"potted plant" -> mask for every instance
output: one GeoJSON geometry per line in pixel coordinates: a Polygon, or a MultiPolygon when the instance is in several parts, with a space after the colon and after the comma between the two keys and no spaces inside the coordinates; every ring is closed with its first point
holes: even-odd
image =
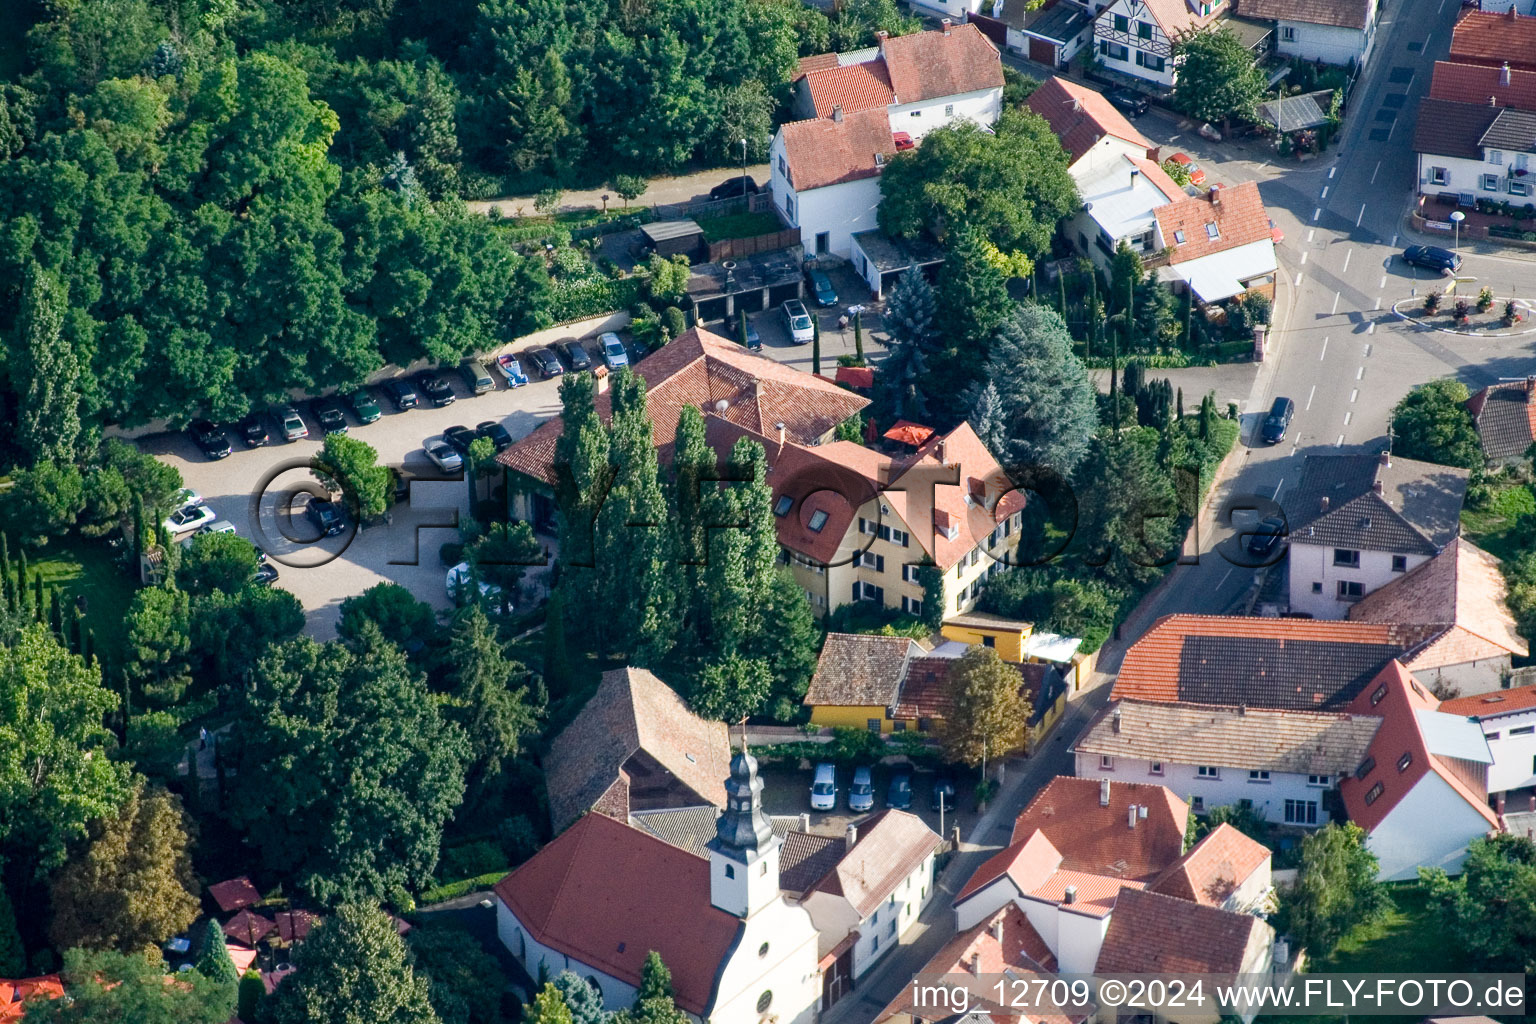
{"type": "Polygon", "coordinates": [[[1425,316],[1434,316],[1438,311],[1440,307],[1442,297],[1440,291],[1431,291],[1424,296],[1423,309],[1425,316]]]}
{"type": "Polygon", "coordinates": [[[1485,286],[1479,292],[1476,302],[1476,308],[1479,313],[1485,313],[1492,307],[1494,300],[1494,296],[1491,288],[1485,286]]]}
{"type": "Polygon", "coordinates": [[[1460,325],[1465,325],[1468,320],[1470,312],[1470,306],[1466,299],[1458,299],[1453,308],[1453,316],[1456,323],[1460,325]]]}
{"type": "Polygon", "coordinates": [[[1522,317],[1518,310],[1518,308],[1513,300],[1510,300],[1505,303],[1503,313],[1502,322],[1505,327],[1511,327],[1521,321],[1522,317]]]}

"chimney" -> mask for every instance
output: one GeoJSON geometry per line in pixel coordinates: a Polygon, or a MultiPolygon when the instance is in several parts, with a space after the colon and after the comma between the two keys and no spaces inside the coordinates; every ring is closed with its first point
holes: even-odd
{"type": "Polygon", "coordinates": [[[800,831],[804,833],[810,833],[810,817],[808,812],[802,812],[800,815],[800,831]]]}
{"type": "Polygon", "coordinates": [[[1220,193],[1222,189],[1222,185],[1218,183],[1211,185],[1208,193],[1210,201],[1213,206],[1220,204],[1220,193]]]}
{"type": "Polygon", "coordinates": [[[1138,169],[1133,168],[1130,172],[1130,185],[1133,190],[1140,172],[1138,169]]]}
{"type": "Polygon", "coordinates": [[[843,108],[841,104],[837,104],[833,106],[832,117],[833,121],[841,123],[844,119],[843,108]]]}
{"type": "Polygon", "coordinates": [[[1320,511],[1325,513],[1329,510],[1330,504],[1330,497],[1325,495],[1321,498],[1320,505],[1320,511]]]}
{"type": "Polygon", "coordinates": [[[1501,66],[1500,73],[1500,85],[1506,87],[1510,85],[1511,81],[1511,70],[1507,61],[1501,66]]]}
{"type": "Polygon", "coordinates": [[[1246,708],[1246,703],[1240,703],[1238,708],[1238,712],[1240,716],[1246,716],[1247,709],[1246,708]]]}
{"type": "MultiPolygon", "coordinates": [[[[952,22],[950,18],[943,18],[941,22],[943,34],[948,37],[951,34],[952,22]]],[[[1506,63],[1505,68],[1505,74],[1507,80],[1508,67],[1506,63]]]]}
{"type": "Polygon", "coordinates": [[[1064,890],[1063,903],[1069,905],[1076,903],[1077,889],[1076,885],[1067,885],[1064,890]]]}
{"type": "Polygon", "coordinates": [[[1379,462],[1382,467],[1389,468],[1391,467],[1391,454],[1389,450],[1384,450],[1380,452],[1379,458],[1379,462]]]}
{"type": "Polygon", "coordinates": [[[1532,401],[1533,396],[1536,396],[1536,375],[1532,375],[1526,377],[1525,385],[1525,389],[1528,402],[1532,401]]]}
{"type": "Polygon", "coordinates": [[[1001,946],[1004,940],[1004,928],[1003,921],[1000,916],[993,924],[992,929],[992,935],[996,942],[1001,946]]]}
{"type": "Polygon", "coordinates": [[[877,43],[883,45],[885,41],[889,38],[889,33],[885,30],[878,30],[875,34],[877,39],[877,43]]]}
{"type": "Polygon", "coordinates": [[[1374,481],[1373,488],[1375,494],[1379,496],[1384,494],[1384,482],[1378,479],[1374,481]]]}
{"type": "Polygon", "coordinates": [[[980,956],[979,951],[972,951],[969,960],[969,967],[972,975],[980,975],[980,956]]]}
{"type": "Polygon", "coordinates": [[[1128,827],[1135,830],[1138,820],[1138,809],[1136,805],[1131,805],[1128,809],[1128,827]]]}
{"type": "Polygon", "coordinates": [[[1121,710],[1117,708],[1112,712],[1112,725],[1113,733],[1117,735],[1121,734],[1122,718],[1122,714],[1121,710]]]}
{"type": "Polygon", "coordinates": [[[1515,4],[1512,3],[1507,13],[1509,20],[1513,21],[1518,20],[1519,15],[1515,4]]]}
{"type": "Polygon", "coordinates": [[[948,465],[946,457],[946,439],[940,438],[936,447],[936,455],[941,465],[948,465]]]}
{"type": "Polygon", "coordinates": [[[775,424],[777,432],[778,444],[780,449],[784,448],[786,433],[786,426],[784,422],[780,421],[775,424]]]}
{"type": "Polygon", "coordinates": [[[1106,778],[1101,780],[1099,798],[1099,805],[1106,808],[1110,802],[1110,780],[1106,778]]]}
{"type": "Polygon", "coordinates": [[[857,827],[851,823],[846,827],[845,840],[845,852],[852,849],[856,844],[858,836],[857,827]]]}

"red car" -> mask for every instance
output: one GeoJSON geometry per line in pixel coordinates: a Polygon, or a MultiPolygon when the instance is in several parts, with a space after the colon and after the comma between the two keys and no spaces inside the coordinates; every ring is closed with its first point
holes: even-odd
{"type": "Polygon", "coordinates": [[[1279,244],[1283,242],[1285,237],[1282,229],[1279,228],[1271,217],[1269,224],[1271,231],[1272,240],[1274,244],[1279,244]]]}
{"type": "Polygon", "coordinates": [[[893,140],[896,150],[901,151],[910,150],[914,148],[915,144],[909,133],[905,132],[893,132],[893,140]]]}
{"type": "Polygon", "coordinates": [[[1186,154],[1181,151],[1170,156],[1171,161],[1179,165],[1187,172],[1190,183],[1197,186],[1204,185],[1206,178],[1204,170],[1186,154]]]}

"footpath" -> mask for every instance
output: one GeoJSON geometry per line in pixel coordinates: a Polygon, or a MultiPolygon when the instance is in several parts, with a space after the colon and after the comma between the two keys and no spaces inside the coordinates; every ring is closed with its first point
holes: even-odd
{"type": "MultiPolygon", "coordinates": [[[[741,174],[740,168],[719,167],[683,175],[650,179],[645,192],[628,205],[634,206],[669,205],[707,198],[711,188],[741,174]]],[[[622,207],[625,202],[608,187],[594,189],[564,191],[557,212],[604,208],[603,196],[608,195],[607,207],[622,207]]],[[[509,196],[488,200],[469,201],[465,204],[471,212],[486,214],[495,206],[504,217],[535,216],[534,196],[509,196]]],[[[746,172],[760,186],[766,185],[771,169],[768,164],[747,165],[746,172]]]]}

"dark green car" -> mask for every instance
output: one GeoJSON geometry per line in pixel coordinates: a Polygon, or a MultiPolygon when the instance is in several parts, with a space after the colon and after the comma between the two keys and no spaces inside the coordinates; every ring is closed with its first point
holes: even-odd
{"type": "Polygon", "coordinates": [[[363,388],[349,393],[344,398],[358,420],[363,424],[372,423],[381,417],[381,409],[370,393],[363,388]]]}

